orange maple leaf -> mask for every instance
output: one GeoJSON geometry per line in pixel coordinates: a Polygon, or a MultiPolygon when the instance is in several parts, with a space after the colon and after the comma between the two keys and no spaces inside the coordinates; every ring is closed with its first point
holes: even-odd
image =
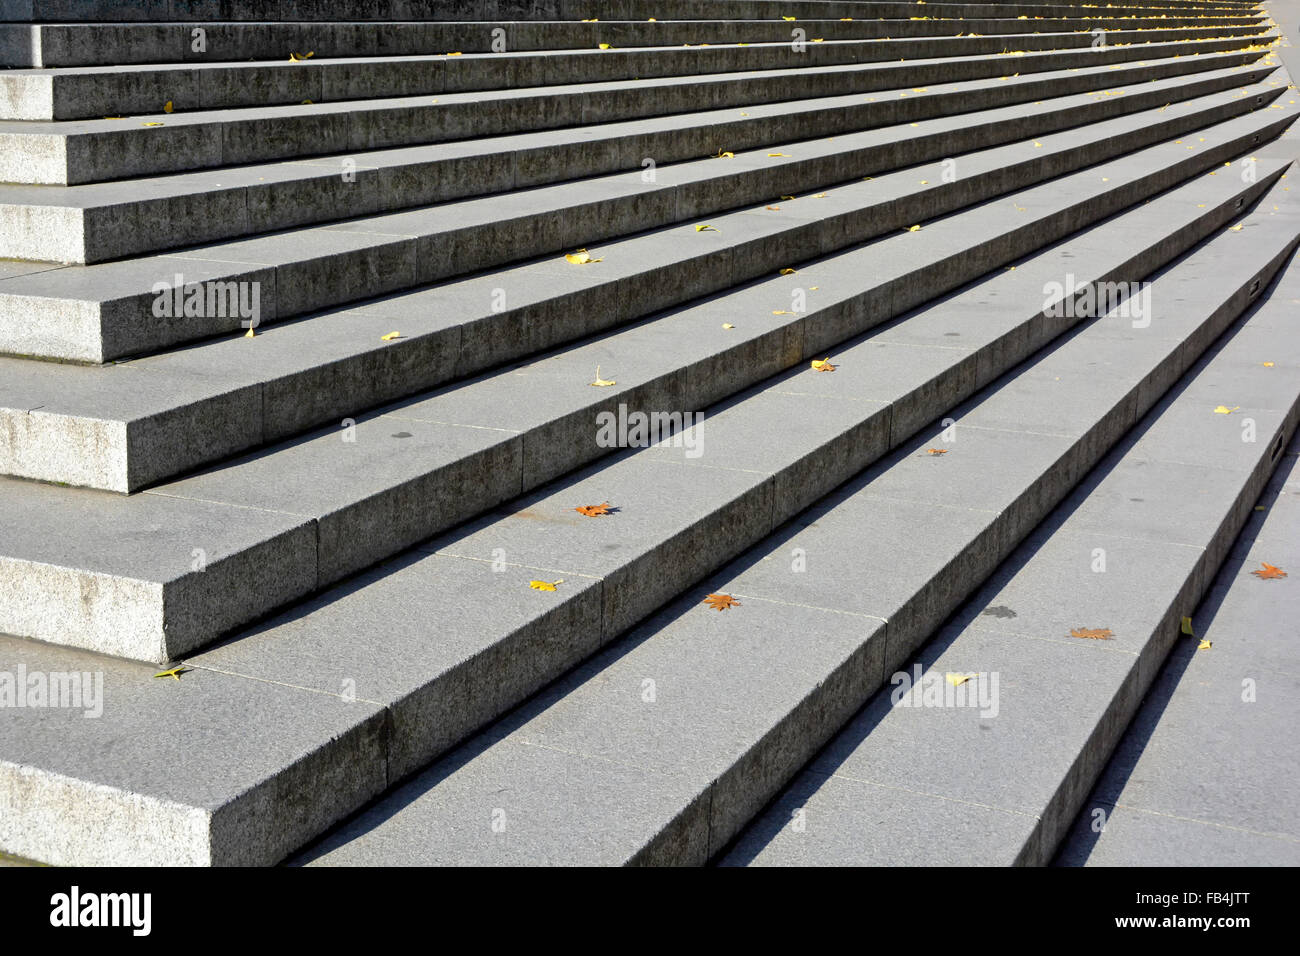
{"type": "Polygon", "coordinates": [[[721,611],[728,609],[735,606],[739,606],[741,602],[736,601],[732,596],[723,594],[710,594],[705,599],[703,603],[708,604],[711,608],[721,611]]]}
{"type": "Polygon", "coordinates": [[[948,450],[946,449],[929,448],[927,450],[930,455],[935,456],[946,454],[948,450]]]}
{"type": "Polygon", "coordinates": [[[1250,572],[1262,580],[1283,578],[1287,577],[1287,573],[1281,570],[1281,569],[1266,562],[1261,562],[1262,568],[1250,572]]]}
{"type": "Polygon", "coordinates": [[[1109,640],[1113,638],[1113,632],[1109,629],[1074,628],[1070,633],[1072,637],[1088,639],[1109,640]]]}
{"type": "Polygon", "coordinates": [[[608,502],[597,505],[580,506],[572,509],[579,513],[589,517],[595,517],[606,516],[611,514],[610,506],[608,502]]]}

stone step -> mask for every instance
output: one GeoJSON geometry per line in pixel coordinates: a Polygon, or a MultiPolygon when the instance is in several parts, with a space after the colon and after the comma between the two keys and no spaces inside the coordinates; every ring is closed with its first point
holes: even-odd
{"type": "MultiPolygon", "coordinates": [[[[1072,174],[837,255],[799,259],[798,243],[786,249],[799,271],[788,277],[767,266],[768,279],[657,316],[654,320],[561,352],[546,361],[500,371],[293,439],[133,497],[5,479],[1,564],[8,587],[0,594],[0,631],[153,662],[183,655],[236,628],[610,451],[595,428],[600,412],[697,410],[915,306],[1208,169],[1202,208],[1154,199],[1171,222],[1205,223],[1230,215],[1291,160],[1275,158],[1266,141],[1276,123],[1257,113],[1202,130],[1206,143],[1198,151],[1173,141],[1072,174]],[[1258,159],[1238,173],[1219,165],[1245,149],[1258,159]],[[598,367],[619,368],[609,389],[591,389],[598,367]]],[[[236,432],[241,416],[336,400],[350,391],[325,377],[272,408],[259,391],[229,394],[223,421],[236,432]]],[[[209,440],[207,428],[173,417],[173,445],[209,440]]],[[[738,249],[750,259],[769,246],[770,231],[760,228],[738,249]]],[[[719,241],[743,225],[740,215],[716,219],[719,241]]],[[[1157,251],[1180,241],[1149,224],[1143,240],[1158,240],[1157,251]]],[[[393,319],[369,315],[370,338],[377,340],[393,319]]],[[[1014,169],[1005,156],[991,156],[988,168],[1014,169]]],[[[163,392],[186,385],[183,374],[158,387],[163,392]]],[[[672,244],[707,235],[687,228],[672,244]]],[[[609,262],[624,258],[618,246],[608,248],[609,262]]],[[[1094,150],[1115,141],[1098,136],[1094,150]]]]}
{"type": "MultiPolygon", "coordinates": [[[[791,87],[786,69],[738,73],[518,90],[513,94],[464,93],[444,94],[434,103],[418,98],[166,115],[144,118],[152,127],[116,120],[92,120],[69,123],[0,122],[0,179],[13,183],[72,185],[155,174],[453,140],[686,112],[704,105],[716,108],[790,99],[791,87]]],[[[920,88],[939,83],[1007,77],[1008,62],[1000,56],[802,68],[798,93],[810,97],[920,88]]],[[[1084,51],[1053,51],[1016,58],[1014,81],[1031,73],[1160,60],[1234,51],[1251,60],[1265,52],[1250,37],[1181,44],[1156,44],[1140,49],[1117,47],[1084,51]]]]}
{"type": "MultiPolygon", "coordinates": [[[[1058,127],[1148,105],[1164,105],[1235,85],[1263,81],[1274,67],[1265,65],[1234,71],[1260,54],[1229,53],[1165,59],[1149,64],[1053,71],[1015,79],[962,82],[780,102],[763,103],[556,130],[475,139],[469,142],[373,150],[346,156],[177,173],[159,177],[58,188],[0,184],[0,254],[7,258],[85,264],[196,244],[627,170],[645,173],[647,157],[657,165],[711,156],[724,147],[732,153],[903,123],[1030,103],[1042,114],[1053,113],[1058,127]],[[1063,96],[1097,90],[1122,91],[1123,100],[1063,96]]],[[[459,106],[476,112],[498,106],[471,95],[459,106]]]]}
{"type": "MultiPolygon", "coordinates": [[[[1300,439],[1294,438],[1214,582],[1192,617],[1196,640],[1178,640],[1057,853],[1057,866],[1294,866],[1300,863],[1300,810],[1291,771],[1300,760],[1294,729],[1300,721],[1300,667],[1291,625],[1299,613],[1294,572],[1300,562],[1300,439]],[[1266,563],[1283,570],[1287,578],[1259,578],[1254,572],[1267,572],[1266,563]]],[[[1295,284],[1290,301],[1300,300],[1300,284],[1295,284]]],[[[1283,344],[1295,355],[1293,336],[1283,344]]]]}
{"type": "MultiPolygon", "coordinates": [[[[1189,655],[1200,640],[1179,633],[1227,555],[1295,430],[1300,409],[1300,359],[1295,336],[1295,300],[1300,294],[1300,263],[1293,261],[1270,296],[1103,463],[912,662],[890,692],[883,691],[827,746],[739,840],[723,862],[734,865],[1039,865],[1048,863],[1168,654],[1181,644],[1189,655]],[[997,713],[971,706],[926,706],[915,679],[944,688],[946,673],[977,674],[987,690],[998,675],[997,713]],[[1071,636],[1078,628],[1110,631],[1106,640],[1086,640],[1071,636]],[[1254,443],[1241,440],[1246,418],[1258,429],[1254,443]],[[1231,400],[1230,415],[1213,413],[1231,400]],[[893,706],[894,692],[909,706],[893,706]]],[[[1206,743],[1225,731],[1217,723],[1193,727],[1195,759],[1161,768],[1185,784],[1187,771],[1206,766],[1206,743]]],[[[1239,247],[1180,291],[1180,301],[1209,297],[1228,266],[1246,254],[1239,247]]],[[[1111,326],[1108,346],[1132,347],[1150,336],[1118,325],[1111,326]]],[[[1300,232],[1300,214],[1291,204],[1284,211],[1292,229],[1300,232]]],[[[1149,849],[1139,857],[1148,866],[1158,858],[1149,849]]],[[[1249,835],[1237,832],[1230,839],[1240,847],[1249,835]]],[[[1269,808],[1272,820],[1285,810],[1269,808]]],[[[1005,402],[993,414],[1011,411],[1005,402]]]]}
{"type": "Polygon", "coordinates": [[[419,97],[426,126],[441,118],[440,99],[445,94],[541,87],[565,88],[603,82],[680,78],[711,74],[913,62],[943,59],[920,82],[936,82],[1244,48],[1262,48],[1276,38],[1262,27],[1186,28],[1108,33],[1103,47],[1089,33],[1008,35],[812,42],[797,48],[792,43],[399,57],[160,66],[136,65],[0,72],[0,165],[5,181],[66,184],[249,160],[250,144],[239,134],[250,114],[281,126],[280,147],[337,153],[340,140],[374,124],[374,100],[419,97]],[[285,138],[305,118],[315,120],[317,136],[285,138]],[[164,167],[156,154],[162,141],[177,151],[164,167]],[[967,65],[955,61],[982,57],[997,60],[967,65]]]}
{"type": "MultiPolygon", "coordinates": [[[[1157,277],[1150,288],[1150,336],[1132,330],[1132,318],[1113,315],[1085,327],[1001,380],[769,538],[532,700],[336,830],[296,860],[317,865],[519,865],[700,864],[714,857],[997,565],[1259,293],[1300,240],[1300,204],[1277,188],[1251,218],[1250,238],[1226,231],[1157,277]],[[703,603],[706,593],[729,595],[740,604],[720,613],[703,603]],[[1286,205],[1287,214],[1261,212],[1271,204],[1286,205]]],[[[1010,676],[1023,658],[1069,657],[1008,687],[1040,702],[1023,734],[980,734],[977,712],[894,711],[876,720],[869,741],[901,713],[916,731],[879,747],[877,763],[857,769],[910,807],[935,785],[961,790],[966,803],[989,802],[988,790],[1015,789],[1042,772],[1042,748],[1085,753],[1080,684],[1096,685],[1115,670],[1077,655],[1111,653],[1096,645],[1064,651],[1065,638],[1030,656],[1023,645],[994,659],[987,639],[963,655],[946,651],[939,663],[954,671],[998,669],[1010,676]]],[[[1007,829],[919,816],[884,831],[874,792],[848,813],[807,799],[803,832],[781,834],[782,845],[826,847],[826,859],[784,857],[781,862],[934,862],[937,854],[971,861],[975,829],[986,844],[1007,837],[1007,829]]],[[[795,416],[779,421],[745,401],[712,425],[709,441],[752,441],[764,433],[796,434],[804,424],[795,416]]],[[[1081,588],[1077,575],[1042,593],[1053,634],[1082,623],[1053,606],[1081,588]]],[[[469,555],[499,544],[518,560],[519,539],[537,538],[518,523],[510,532],[470,541],[469,555]]],[[[1124,607],[1139,607],[1146,573],[1137,572],[1124,607]]],[[[1294,427],[1294,416],[1268,417],[1279,436],[1294,427]]],[[[1292,402],[1300,395],[1299,364],[1285,382],[1292,402]]],[[[816,388],[827,397],[841,395],[847,377],[816,388]]],[[[851,371],[858,351],[847,349],[838,370],[851,371]]],[[[1116,538],[1111,563],[1120,565],[1126,539],[1116,538]]],[[[1267,399],[1262,391],[1245,399],[1252,411],[1267,399]]],[[[1005,700],[1003,722],[1011,722],[1017,700],[1005,700]]],[[[778,802],[780,826],[791,819],[790,809],[778,802]]],[[[631,494],[619,499],[629,513],[639,504],[631,494]]],[[[1200,558],[1170,561],[1184,572],[1200,558]]],[[[1245,469],[1228,486],[1249,481],[1245,469]]]]}
{"type": "MultiPolygon", "coordinates": [[[[819,18],[832,11],[839,16],[866,18],[907,18],[915,14],[915,4],[900,2],[859,2],[827,3],[820,0],[581,0],[423,0],[404,0],[380,4],[367,0],[229,0],[218,3],[207,0],[4,0],[0,5],[0,21],[19,22],[145,21],[166,22],[243,21],[306,22],[331,19],[365,21],[419,20],[476,21],[619,19],[645,20],[652,17],[662,20],[712,18],[744,19],[819,18]]],[[[965,3],[932,3],[931,17],[939,18],[1040,16],[1045,17],[1076,16],[1090,4],[989,3],[977,0],[965,3]]],[[[1110,12],[1159,14],[1191,7],[1211,14],[1254,9],[1254,5],[1225,0],[1202,4],[1185,4],[1162,0],[1140,4],[1111,4],[1105,8],[1110,12]]]]}
{"type": "MultiPolygon", "coordinates": [[[[834,377],[808,370],[786,374],[711,410],[703,424],[709,445],[691,445],[632,450],[516,502],[505,512],[448,534],[189,661],[178,682],[153,679],[154,668],[14,638],[0,638],[0,656],[10,672],[43,675],[83,672],[101,683],[102,714],[90,721],[71,708],[11,709],[0,751],[0,848],[54,863],[264,863],[277,861],[551,680],[763,537],[819,497],[1079,321],[1038,312],[1046,284],[1071,272],[1081,281],[1125,281],[1235,218],[1219,202],[1230,177],[1205,175],[927,307],[837,353],[834,377]],[[571,507],[609,500],[620,512],[597,520],[571,514],[571,507]],[[691,447],[723,452],[724,458],[691,458],[691,447]],[[529,579],[558,582],[553,593],[529,588],[529,579]],[[960,347],[947,333],[963,329],[960,347]]],[[[1056,436],[1036,441],[1015,472],[1032,485],[1065,489],[1085,454],[1102,446],[1056,436]]],[[[804,281],[846,291],[872,270],[869,248],[803,271],[804,281]]],[[[1228,300],[1247,269],[1238,255],[1231,268],[1219,268],[1211,302],[1176,309],[1181,316],[1228,300]]],[[[642,790],[632,806],[665,799],[663,781],[617,771],[618,780],[642,790]]],[[[1251,244],[1253,267],[1267,273],[1268,241],[1251,244]]],[[[1038,519],[1022,513],[1003,522],[1008,535],[1038,519]]],[[[996,448],[978,461],[990,472],[1005,464],[996,448]]],[[[953,229],[946,241],[958,256],[959,234],[953,229]]],[[[690,339],[680,329],[666,337],[676,344],[690,339]]],[[[917,261],[943,261],[929,248],[917,261]]],[[[843,614],[855,631],[863,617],[843,614]]],[[[1075,299],[1074,289],[1047,298],[1075,299]]]]}
{"type": "MultiPolygon", "coordinates": [[[[27,68],[214,62],[241,60],[279,60],[293,52],[314,54],[311,59],[431,55],[449,52],[475,53],[596,48],[603,42],[615,48],[728,43],[791,42],[793,29],[803,30],[806,39],[834,40],[1023,33],[1027,25],[1024,19],[961,18],[957,19],[804,19],[793,26],[782,20],[728,20],[724,19],[552,21],[334,22],[220,22],[201,25],[202,35],[195,36],[196,23],[0,24],[0,66],[27,68]]],[[[1263,22],[1263,16],[1256,10],[1240,9],[1218,16],[1204,16],[1194,9],[1170,9],[1155,17],[1118,16],[1030,18],[1036,32],[1055,33],[1200,27],[1237,27],[1263,22]]]]}
{"type": "MultiPolygon", "coordinates": [[[[977,122],[980,115],[943,118],[795,144],[775,155],[762,150],[728,159],[708,158],[659,168],[649,184],[639,172],[616,174],[246,239],[100,265],[18,269],[0,283],[0,350],[12,354],[99,362],[247,327],[254,309],[263,324],[537,256],[555,256],[641,230],[729,215],[786,243],[754,243],[752,254],[727,266],[735,283],[800,258],[912,225],[980,199],[1253,111],[1243,148],[1282,128],[1298,108],[1280,81],[1267,81],[1124,116],[1123,96],[1093,95],[1114,118],[1011,145],[980,148],[1044,128],[1034,106],[1008,107],[995,127],[977,122]],[[882,203],[880,187],[856,182],[837,192],[827,187],[905,162],[932,161],[977,149],[954,182],[932,182],[933,169],[923,169],[910,184],[896,175],[882,203]],[[174,315],[176,287],[199,287],[206,291],[201,315],[174,315]],[[823,187],[829,198],[767,210],[790,190],[795,197],[823,187]],[[242,310],[231,305],[231,292],[243,294],[242,310]]],[[[722,231],[696,242],[696,254],[707,252],[704,242],[728,243],[722,231]]],[[[1194,160],[1202,152],[1199,141],[1179,146],[1194,160]]],[[[423,322],[447,319],[441,311],[423,322]]]]}

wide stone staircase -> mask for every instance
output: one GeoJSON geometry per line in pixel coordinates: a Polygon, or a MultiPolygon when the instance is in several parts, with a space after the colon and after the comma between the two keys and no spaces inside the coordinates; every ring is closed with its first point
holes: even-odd
{"type": "Polygon", "coordinates": [[[1300,417],[1300,99],[1279,53],[1284,33],[1258,4],[1227,0],[1097,4],[823,0],[0,0],[0,321],[0,852],[53,864],[1046,864],[1053,859],[1171,650],[1194,637],[1191,620],[1273,475],[1300,417]]]}

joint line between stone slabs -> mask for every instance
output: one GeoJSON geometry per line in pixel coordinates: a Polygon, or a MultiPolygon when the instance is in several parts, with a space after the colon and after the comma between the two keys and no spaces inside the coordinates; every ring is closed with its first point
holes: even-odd
{"type": "Polygon", "coordinates": [[[257,676],[236,671],[231,671],[189,661],[183,661],[184,666],[195,669],[277,686],[297,690],[329,697],[349,703],[356,702],[363,702],[380,708],[385,711],[391,711],[392,707],[382,701],[368,699],[358,696],[351,698],[332,692],[257,676]]]}
{"type": "Polygon", "coordinates": [[[731,591],[733,596],[755,601],[788,607],[813,610],[838,614],[866,620],[875,620],[888,625],[888,620],[879,616],[849,611],[837,608],[790,602],[770,597],[764,597],[737,591],[731,591]]]}
{"type": "MultiPolygon", "coordinates": [[[[186,500],[199,502],[237,509],[257,511],[261,513],[278,514],[298,518],[303,518],[318,521],[321,516],[314,514],[285,511],[278,509],[263,508],[232,502],[215,500],[189,495],[170,493],[157,489],[146,489],[136,493],[142,495],[152,495],[169,498],[175,500],[186,500]]],[[[117,495],[124,498],[128,495],[117,495]]]]}
{"type": "Polygon", "coordinates": [[[1097,806],[1123,809],[1138,813],[1218,828],[1231,831],[1244,833],[1289,843],[1300,844],[1300,838],[1284,834],[1261,831],[1248,828],[1190,817],[1139,807],[1124,803],[1116,803],[1108,801],[1096,801],[1097,806]]]}
{"type": "Polygon", "coordinates": [[[837,778],[896,792],[909,793],[934,798],[940,800],[1033,819],[1037,820],[1041,819],[1038,815],[1019,810],[969,801],[916,789],[901,787],[838,772],[830,773],[809,769],[807,773],[828,779],[837,778]]]}
{"type": "Polygon", "coordinates": [[[513,567],[523,569],[573,575],[594,582],[601,582],[605,580],[604,576],[560,568],[530,565],[511,562],[498,562],[494,559],[462,553],[446,549],[441,549],[428,545],[417,545],[414,550],[433,555],[474,561],[481,563],[492,564],[501,563],[508,567],[513,567]]]}
{"type": "Polygon", "coordinates": [[[1186,548],[1196,552],[1205,552],[1206,546],[1151,537],[1141,537],[1123,534],[1108,530],[1077,530],[1063,525],[1052,532],[1052,536],[1067,535],[1074,537],[1086,537],[1094,540],[1098,538],[1112,538],[1149,545],[1154,544],[1171,547],[1186,548]]]}

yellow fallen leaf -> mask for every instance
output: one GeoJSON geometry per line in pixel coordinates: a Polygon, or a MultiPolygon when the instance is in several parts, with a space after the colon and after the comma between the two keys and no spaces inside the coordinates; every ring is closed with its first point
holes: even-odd
{"type": "Polygon", "coordinates": [[[780,275],[786,275],[795,274],[796,270],[792,268],[782,268],[779,272],[780,275]]]}
{"type": "Polygon", "coordinates": [[[735,328],[733,324],[727,323],[722,324],[722,328],[726,330],[730,330],[735,328]]]}
{"type": "Polygon", "coordinates": [[[391,341],[401,337],[401,333],[397,331],[394,331],[381,336],[381,341],[391,341]]]}
{"type": "Polygon", "coordinates": [[[697,233],[705,231],[720,231],[710,225],[706,224],[699,224],[695,226],[695,230],[697,233]]]}
{"type": "Polygon", "coordinates": [[[723,151],[720,149],[714,158],[722,158],[727,159],[734,158],[734,153],[729,151],[723,151]]]}
{"type": "Polygon", "coordinates": [[[792,195],[784,195],[779,197],[780,200],[787,201],[793,201],[797,198],[792,195]]]}
{"type": "Polygon", "coordinates": [[[308,99],[304,99],[301,103],[301,105],[314,105],[312,100],[308,99]]]}
{"type": "Polygon", "coordinates": [[[457,51],[453,52],[448,52],[445,56],[458,56],[462,55],[462,51],[457,51]]]}
{"type": "Polygon", "coordinates": [[[1264,367],[1268,367],[1269,368],[1274,367],[1275,363],[1271,361],[1267,361],[1260,364],[1264,367]]]}
{"type": "Polygon", "coordinates": [[[183,666],[179,666],[168,670],[154,674],[154,678],[165,678],[169,677],[179,682],[179,675],[189,672],[191,669],[183,666]]]}
{"type": "Polygon", "coordinates": [[[164,104],[163,108],[165,113],[170,114],[172,113],[174,108],[173,101],[169,100],[164,104]]]}
{"type": "Polygon", "coordinates": [[[605,50],[611,49],[611,44],[607,43],[599,43],[598,46],[600,49],[605,50]]]}
{"type": "Polygon", "coordinates": [[[768,157],[786,157],[788,158],[790,154],[788,154],[777,152],[773,152],[771,153],[767,153],[768,157]]]}
{"type": "Polygon", "coordinates": [[[255,331],[255,327],[250,326],[244,336],[244,337],[249,338],[254,338],[256,335],[255,331]]]}
{"type": "Polygon", "coordinates": [[[1180,633],[1187,636],[1195,636],[1193,628],[1192,618],[1184,616],[1181,619],[1180,633]]]}
{"type": "Polygon", "coordinates": [[[541,591],[556,591],[558,584],[563,583],[562,579],[555,582],[548,582],[537,580],[533,580],[529,582],[530,588],[541,591]]]}
{"type": "Polygon", "coordinates": [[[837,368],[829,362],[829,355],[826,359],[820,360],[811,360],[810,367],[814,370],[821,372],[833,372],[837,368]]]}
{"type": "Polygon", "coordinates": [[[144,122],[141,126],[150,127],[160,127],[165,124],[161,122],[144,122]]]}
{"type": "Polygon", "coordinates": [[[603,260],[599,258],[592,258],[585,248],[580,248],[574,252],[565,255],[565,260],[572,264],[579,265],[595,263],[603,260]]]}
{"type": "Polygon", "coordinates": [[[959,686],[970,680],[970,679],[976,675],[970,674],[947,673],[945,676],[946,681],[954,687],[959,686]]]}
{"type": "Polygon", "coordinates": [[[795,314],[794,312],[787,310],[773,310],[772,315],[788,315],[795,314]]]}
{"type": "Polygon", "coordinates": [[[596,379],[588,384],[595,387],[608,387],[616,384],[616,380],[605,380],[600,377],[600,368],[598,364],[596,372],[596,379]]]}
{"type": "Polygon", "coordinates": [[[1243,224],[1240,223],[1231,227],[1230,226],[1230,231],[1234,231],[1234,232],[1243,230],[1243,224]]]}
{"type": "Polygon", "coordinates": [[[1211,641],[1202,639],[1198,645],[1198,650],[1204,650],[1209,649],[1213,646],[1211,641]]]}
{"type": "Polygon", "coordinates": [[[792,16],[783,16],[782,19],[787,22],[796,20],[796,17],[792,16]]]}
{"type": "Polygon", "coordinates": [[[314,55],[314,51],[310,51],[305,54],[301,54],[294,52],[290,52],[290,60],[293,62],[298,62],[306,60],[314,55]]]}
{"type": "Polygon", "coordinates": [[[1240,405],[1231,409],[1223,405],[1219,405],[1214,409],[1214,413],[1219,414],[1230,414],[1234,411],[1239,409],[1240,405]]]}
{"type": "Polygon", "coordinates": [[[907,230],[909,232],[913,232],[920,231],[921,227],[919,224],[908,227],[907,230]]]}

